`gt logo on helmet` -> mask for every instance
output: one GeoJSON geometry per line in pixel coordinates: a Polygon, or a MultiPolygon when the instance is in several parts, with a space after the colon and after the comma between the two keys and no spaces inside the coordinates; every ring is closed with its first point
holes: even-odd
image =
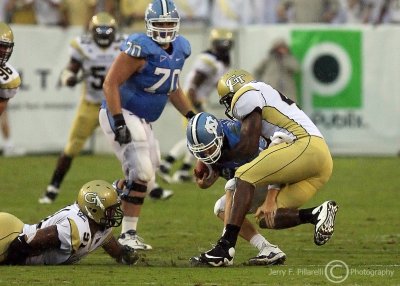
{"type": "Polygon", "coordinates": [[[84,195],[84,199],[87,203],[96,205],[96,207],[99,207],[104,208],[102,201],[104,202],[107,199],[103,198],[101,200],[97,194],[92,192],[89,192],[84,195]]]}
{"type": "Polygon", "coordinates": [[[231,92],[234,92],[234,86],[237,84],[242,84],[246,83],[245,79],[242,78],[247,75],[244,74],[238,75],[233,74],[235,75],[233,75],[227,79],[226,84],[229,88],[231,92]]]}

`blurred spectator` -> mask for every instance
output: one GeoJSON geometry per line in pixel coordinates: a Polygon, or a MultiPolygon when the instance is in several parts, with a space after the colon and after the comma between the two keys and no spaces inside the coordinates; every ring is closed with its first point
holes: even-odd
{"type": "Polygon", "coordinates": [[[335,18],[338,12],[339,6],[338,0],[280,0],[277,13],[278,17],[278,21],[284,23],[331,23],[335,18]]]}
{"type": "Polygon", "coordinates": [[[198,25],[202,26],[207,25],[209,21],[210,7],[210,1],[200,0],[175,0],[176,5],[181,17],[181,20],[184,26],[191,25],[198,25]]]}
{"type": "Polygon", "coordinates": [[[6,5],[7,21],[14,24],[36,24],[36,20],[35,13],[33,5],[33,0],[8,0],[6,5]]]}
{"type": "Polygon", "coordinates": [[[369,12],[370,10],[368,2],[364,0],[340,0],[340,8],[337,16],[334,22],[338,23],[357,24],[368,23],[369,19],[369,12]]]}
{"type": "Polygon", "coordinates": [[[238,28],[242,20],[243,8],[244,4],[249,0],[213,0],[211,6],[211,17],[210,21],[212,27],[221,28],[226,28],[233,29],[238,28]]]}
{"type": "Polygon", "coordinates": [[[96,0],[84,0],[86,1],[78,0],[64,0],[63,9],[66,15],[68,25],[85,27],[83,29],[87,30],[88,25],[92,16],[94,15],[97,2],[96,0]]]}
{"type": "Polygon", "coordinates": [[[120,23],[121,21],[121,27],[124,27],[130,30],[139,31],[145,32],[145,28],[144,15],[145,11],[151,0],[120,0],[119,8],[121,17],[120,23]]]}
{"type": "Polygon", "coordinates": [[[375,3],[373,15],[373,24],[380,24],[389,23],[396,24],[400,23],[400,0],[376,0],[375,3]]]}
{"type": "Polygon", "coordinates": [[[68,25],[66,16],[65,11],[63,8],[63,0],[29,0],[33,2],[35,13],[37,24],[41,25],[52,26],[60,26],[65,27],[68,25]]]}
{"type": "Polygon", "coordinates": [[[265,82],[272,86],[284,95],[297,103],[297,98],[296,85],[294,75],[301,69],[298,61],[291,53],[287,44],[284,40],[278,39],[273,45],[265,59],[259,64],[254,73],[257,80],[265,82]]]}

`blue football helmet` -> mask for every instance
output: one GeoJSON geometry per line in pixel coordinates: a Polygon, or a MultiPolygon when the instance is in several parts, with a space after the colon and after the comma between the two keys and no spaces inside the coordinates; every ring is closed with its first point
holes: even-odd
{"type": "Polygon", "coordinates": [[[186,132],[187,140],[187,144],[188,148],[195,157],[203,162],[203,163],[210,164],[217,162],[221,155],[221,150],[223,143],[223,139],[224,135],[222,127],[218,119],[213,115],[209,113],[205,112],[201,112],[191,118],[187,126],[186,132]]]}
{"type": "Polygon", "coordinates": [[[147,36],[151,37],[154,41],[160,44],[166,44],[171,42],[175,40],[178,34],[180,22],[180,17],[175,5],[172,0],[153,0],[149,5],[145,13],[145,19],[147,32],[147,36]],[[169,23],[172,25],[169,27],[163,26],[163,23],[169,23]]]}

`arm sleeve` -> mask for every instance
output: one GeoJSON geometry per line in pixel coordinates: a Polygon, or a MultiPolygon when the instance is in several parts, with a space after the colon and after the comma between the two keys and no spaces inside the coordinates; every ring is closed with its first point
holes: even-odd
{"type": "Polygon", "coordinates": [[[234,117],[240,120],[244,119],[244,118],[258,107],[262,109],[265,105],[264,99],[262,98],[261,93],[257,90],[249,90],[242,94],[233,107],[233,111],[232,112],[234,117]]]}

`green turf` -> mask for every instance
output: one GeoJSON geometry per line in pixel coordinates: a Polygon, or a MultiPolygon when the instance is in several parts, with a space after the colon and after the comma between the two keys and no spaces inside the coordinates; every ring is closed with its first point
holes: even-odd
{"type": "MultiPolygon", "coordinates": [[[[325,187],[305,207],[313,206],[327,199],[335,199],[340,206],[334,236],[326,246],[318,247],[313,244],[313,229],[311,225],[303,225],[293,229],[274,231],[262,231],[272,243],[276,243],[287,255],[286,266],[262,267],[250,267],[243,264],[250,257],[256,255],[257,251],[241,239],[236,248],[235,266],[227,268],[194,268],[189,266],[188,259],[211,247],[221,235],[221,224],[213,214],[214,201],[222,194],[223,183],[222,179],[211,190],[199,190],[194,184],[162,185],[175,190],[175,196],[168,201],[146,201],[140,221],[138,231],[154,249],[144,253],[138,265],[131,267],[116,264],[100,249],[73,266],[0,267],[0,285],[283,285],[400,285],[400,213],[399,209],[400,189],[400,162],[398,158],[335,158],[333,176],[325,187]],[[343,261],[348,266],[349,275],[343,283],[335,284],[326,279],[325,268],[328,263],[335,260],[343,261]]],[[[112,181],[121,175],[121,169],[114,156],[83,156],[76,158],[65,180],[60,197],[55,204],[44,206],[36,203],[48,182],[56,162],[56,156],[33,156],[20,158],[0,158],[0,211],[13,213],[27,223],[34,223],[73,201],[81,184],[93,179],[103,179],[112,181]]],[[[330,264],[334,266],[332,272],[338,279],[346,274],[344,265],[330,264]]]]}

